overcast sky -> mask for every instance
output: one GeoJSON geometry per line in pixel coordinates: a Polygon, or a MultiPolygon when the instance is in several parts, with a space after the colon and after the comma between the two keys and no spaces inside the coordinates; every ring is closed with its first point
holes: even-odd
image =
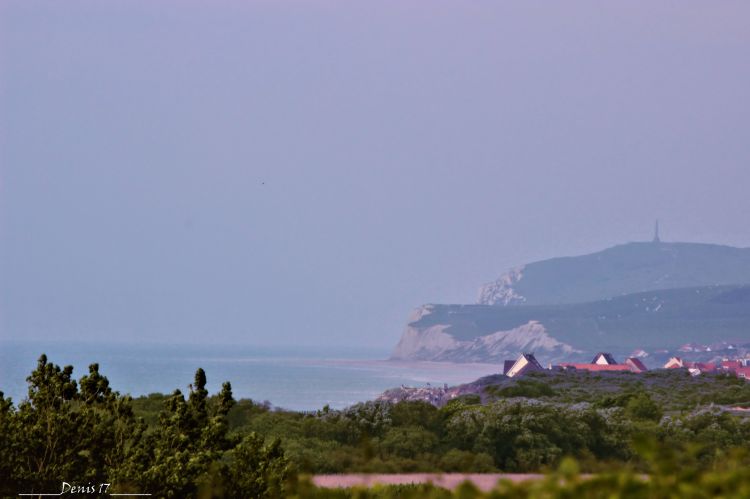
{"type": "Polygon", "coordinates": [[[0,4],[0,338],[220,342],[271,345],[304,344],[395,345],[411,309],[425,302],[464,303],[476,301],[478,287],[512,266],[548,257],[590,252],[623,242],[651,239],[655,218],[662,220],[662,238],[750,246],[750,1],[499,2],[495,1],[105,2],[3,0],[0,4]]]}

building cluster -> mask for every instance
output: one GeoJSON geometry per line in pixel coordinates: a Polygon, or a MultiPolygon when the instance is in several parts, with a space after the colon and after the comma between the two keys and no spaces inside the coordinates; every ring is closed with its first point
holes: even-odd
{"type": "Polygon", "coordinates": [[[750,359],[725,359],[719,362],[693,362],[685,361],[679,357],[672,357],[663,367],[667,369],[686,369],[694,376],[705,373],[726,373],[733,374],[740,378],[750,380],[750,359]]]}
{"type": "MultiPolygon", "coordinates": [[[[600,352],[594,357],[590,363],[562,363],[558,365],[550,365],[548,369],[555,371],[566,371],[570,370],[599,372],[606,371],[642,373],[648,370],[642,361],[636,357],[629,357],[622,363],[618,363],[610,353],[600,352]]],[[[704,373],[730,373],[744,379],[750,380],[750,359],[725,359],[720,362],[707,363],[701,362],[687,362],[678,357],[673,357],[664,365],[664,369],[687,369],[694,376],[704,373]]],[[[530,372],[545,370],[532,353],[522,353],[517,360],[505,360],[503,374],[509,377],[520,376],[530,372]]]]}
{"type": "MultiPolygon", "coordinates": [[[[641,360],[635,357],[630,357],[623,363],[618,363],[610,353],[600,352],[593,359],[590,363],[564,363],[557,365],[549,366],[549,369],[557,371],[564,370],[581,370],[598,372],[601,371],[623,371],[640,373],[648,370],[641,360]]],[[[524,353],[516,360],[506,360],[504,366],[504,374],[509,377],[515,377],[533,371],[542,371],[544,369],[532,353],[524,353]]]]}
{"type": "Polygon", "coordinates": [[[446,383],[441,387],[431,385],[429,382],[424,387],[408,387],[403,384],[398,388],[387,390],[377,398],[377,400],[395,403],[403,401],[424,401],[436,406],[441,406],[448,400],[455,398],[455,386],[452,390],[446,383]]]}
{"type": "Polygon", "coordinates": [[[559,367],[566,370],[573,369],[591,371],[627,371],[639,373],[644,372],[648,370],[641,360],[635,357],[630,357],[626,359],[624,363],[618,363],[610,353],[599,352],[589,364],[577,363],[562,363],[559,367]]]}
{"type": "Polygon", "coordinates": [[[717,351],[736,350],[740,347],[738,344],[731,343],[724,341],[711,345],[708,345],[696,343],[688,343],[680,347],[677,351],[684,353],[708,353],[717,351]]]}

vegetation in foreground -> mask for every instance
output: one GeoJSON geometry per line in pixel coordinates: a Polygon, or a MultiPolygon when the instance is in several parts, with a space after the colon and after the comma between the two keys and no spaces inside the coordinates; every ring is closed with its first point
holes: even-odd
{"type": "MultiPolygon", "coordinates": [[[[388,487],[365,491],[334,491],[317,489],[296,476],[300,473],[381,472],[550,472],[550,478],[540,482],[504,485],[486,497],[602,497],[603,490],[621,497],[692,497],[734,496],[750,486],[746,448],[750,438],[750,421],[726,411],[721,406],[750,405],[750,383],[732,377],[718,376],[692,378],[684,372],[658,372],[639,377],[623,374],[536,375],[519,380],[486,385],[483,395],[468,395],[439,408],[423,402],[365,402],[340,411],[325,408],[313,414],[279,410],[248,400],[234,401],[229,382],[213,397],[206,392],[206,374],[199,368],[188,393],[154,394],[134,399],[113,391],[95,363],[77,382],[71,366],[60,368],[42,356],[29,378],[28,398],[16,406],[0,395],[0,493],[11,497],[21,492],[56,492],[63,480],[79,485],[111,483],[110,492],[148,492],[160,497],[450,497],[450,492],[425,486],[388,487]],[[580,479],[578,471],[597,474],[594,478],[580,479]]],[[[457,497],[484,497],[467,485],[457,492],[457,497]]]]}
{"type": "Polygon", "coordinates": [[[576,461],[571,458],[565,458],[556,470],[547,474],[543,479],[516,483],[505,480],[500,482],[492,491],[482,492],[467,481],[452,492],[430,485],[407,485],[375,487],[371,489],[320,489],[305,483],[298,485],[293,497],[301,499],[484,499],[540,499],[563,498],[588,499],[704,499],[720,497],[742,499],[750,497],[750,468],[743,464],[745,457],[743,451],[737,451],[726,460],[711,469],[704,469],[692,453],[660,447],[653,441],[642,441],[640,447],[648,467],[648,474],[636,473],[630,469],[603,472],[592,476],[582,475],[576,461]]]}
{"type": "Polygon", "coordinates": [[[2,497],[17,497],[19,493],[53,493],[61,491],[65,481],[85,493],[101,490],[101,484],[111,484],[107,493],[150,493],[156,497],[280,497],[288,475],[289,465],[278,440],[267,442],[257,434],[242,435],[230,432],[227,417],[234,404],[230,384],[225,382],[219,395],[209,397],[205,388],[207,375],[199,368],[187,398],[178,390],[163,398],[163,404],[157,420],[150,425],[134,413],[131,398],[112,391],[107,378],[100,374],[98,364],[91,364],[88,374],[75,381],[71,365],[62,368],[51,363],[42,354],[36,368],[27,379],[29,385],[28,398],[16,407],[0,393],[0,484],[2,497]]]}

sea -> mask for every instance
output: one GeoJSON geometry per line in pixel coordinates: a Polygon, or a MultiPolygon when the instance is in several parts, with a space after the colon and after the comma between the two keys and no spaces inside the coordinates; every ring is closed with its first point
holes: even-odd
{"type": "Polygon", "coordinates": [[[363,401],[372,400],[387,389],[402,386],[412,387],[454,385],[471,381],[486,375],[498,373],[501,367],[493,364],[465,364],[441,362],[395,361],[388,360],[389,350],[383,349],[344,347],[255,347],[246,345],[117,343],[34,342],[0,340],[0,390],[17,404],[28,396],[26,379],[36,366],[40,354],[45,353],[49,361],[62,366],[72,364],[76,380],[87,373],[89,364],[98,363],[100,373],[108,378],[112,389],[135,397],[152,393],[170,393],[177,389],[187,392],[197,367],[204,368],[208,380],[207,387],[212,394],[218,392],[224,380],[231,382],[235,399],[251,399],[258,402],[266,402],[276,408],[311,412],[327,405],[334,409],[341,409],[363,401]]]}

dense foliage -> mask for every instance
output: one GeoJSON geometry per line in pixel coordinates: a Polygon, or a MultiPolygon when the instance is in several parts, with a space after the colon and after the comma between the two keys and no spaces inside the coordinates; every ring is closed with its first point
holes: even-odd
{"type": "Polygon", "coordinates": [[[288,463],[277,440],[266,445],[263,438],[250,432],[242,436],[230,433],[227,415],[234,404],[230,384],[226,382],[218,396],[210,397],[205,388],[207,375],[199,368],[187,399],[179,390],[162,398],[163,405],[150,426],[134,413],[131,398],[112,391],[107,378],[101,375],[97,364],[91,364],[88,374],[75,381],[71,365],[62,368],[51,363],[42,354],[37,367],[27,379],[29,386],[28,397],[16,407],[0,393],[0,494],[7,496],[36,492],[51,493],[61,491],[63,481],[84,489],[111,482],[109,493],[148,492],[158,497],[250,497],[279,496],[288,472],[288,463]]]}
{"type": "MultiPolygon", "coordinates": [[[[324,409],[313,414],[270,409],[265,405],[242,399],[227,415],[232,429],[240,433],[252,432],[282,439],[286,454],[299,471],[309,473],[378,472],[525,472],[552,469],[566,456],[575,457],[586,472],[618,468],[625,464],[644,467],[631,442],[637,436],[648,435],[669,448],[690,444],[702,446],[701,457],[706,466],[715,462],[730,449],[750,443],[750,422],[727,411],[726,405],[750,405],[750,384],[731,376],[705,376],[694,378],[683,372],[663,371],[644,375],[608,373],[574,373],[542,374],[486,386],[481,401],[479,394],[465,395],[439,408],[422,401],[391,403],[376,401],[361,403],[343,410],[324,409]]],[[[144,410],[155,402],[153,396],[135,400],[136,409],[142,401],[144,410]]]]}

